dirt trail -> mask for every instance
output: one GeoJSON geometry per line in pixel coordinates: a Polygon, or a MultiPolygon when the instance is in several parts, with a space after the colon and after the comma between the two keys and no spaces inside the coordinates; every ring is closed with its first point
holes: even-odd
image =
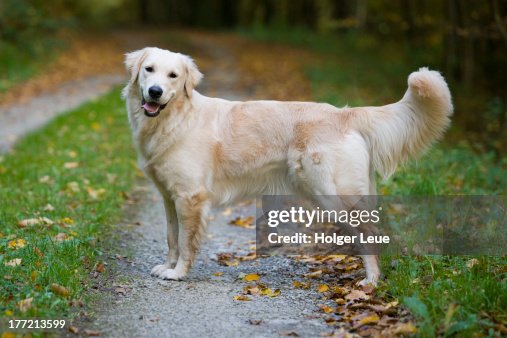
{"type": "Polygon", "coordinates": [[[57,115],[68,111],[84,103],[100,96],[107,92],[113,87],[125,81],[125,75],[121,74],[109,74],[107,75],[96,75],[64,83],[56,91],[49,93],[43,93],[23,103],[16,105],[0,106],[0,153],[7,152],[19,138],[29,132],[39,128],[57,115]]]}
{"type": "MultiPolygon", "coordinates": [[[[209,224],[208,237],[189,276],[183,281],[163,281],[150,276],[149,272],[153,266],[162,262],[167,251],[165,239],[165,217],[161,200],[153,187],[149,184],[147,195],[140,200],[139,212],[128,221],[142,224],[127,234],[129,245],[133,246],[132,261],[120,260],[117,275],[112,287],[112,292],[96,313],[96,321],[90,326],[100,331],[103,336],[116,337],[265,337],[296,333],[300,336],[313,337],[330,330],[315,312],[317,295],[313,291],[293,289],[292,280],[308,271],[305,266],[283,257],[272,257],[243,262],[239,266],[229,267],[220,265],[215,259],[217,253],[229,252],[243,255],[255,239],[255,230],[228,225],[229,221],[238,216],[255,216],[255,205],[235,207],[226,217],[222,211],[216,211],[214,220],[209,224]],[[273,298],[268,297],[252,296],[252,301],[235,301],[234,296],[239,295],[247,283],[237,277],[242,273],[256,273],[261,274],[262,282],[273,289],[279,288],[283,291],[280,296],[273,298]],[[219,271],[222,275],[214,276],[219,271]]],[[[199,48],[204,49],[214,66],[205,74],[205,82],[197,89],[204,93],[210,93],[227,99],[246,99],[248,94],[246,90],[237,90],[236,80],[241,74],[236,73],[235,60],[225,46],[218,46],[210,41],[200,40],[199,48]]]]}

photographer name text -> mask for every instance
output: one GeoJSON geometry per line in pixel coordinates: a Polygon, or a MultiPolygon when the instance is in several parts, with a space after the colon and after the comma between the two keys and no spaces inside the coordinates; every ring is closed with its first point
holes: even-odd
{"type": "Polygon", "coordinates": [[[338,235],[335,233],[331,234],[321,233],[315,233],[311,235],[302,233],[296,233],[292,235],[278,235],[278,233],[270,233],[268,236],[269,243],[274,244],[331,244],[333,243],[340,246],[347,244],[386,244],[390,243],[390,237],[386,235],[367,235],[363,233],[359,233],[358,235],[338,235]]]}

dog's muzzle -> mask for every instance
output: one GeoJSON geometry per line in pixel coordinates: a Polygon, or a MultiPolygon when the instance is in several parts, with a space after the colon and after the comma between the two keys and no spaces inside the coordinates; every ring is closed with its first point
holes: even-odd
{"type": "Polygon", "coordinates": [[[144,110],[145,115],[149,117],[155,117],[159,115],[161,110],[163,110],[167,105],[167,103],[162,105],[158,103],[154,102],[147,102],[143,97],[142,99],[142,107],[144,110]]]}

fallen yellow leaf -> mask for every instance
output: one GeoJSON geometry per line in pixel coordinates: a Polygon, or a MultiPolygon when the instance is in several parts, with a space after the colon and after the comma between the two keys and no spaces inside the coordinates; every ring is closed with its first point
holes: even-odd
{"type": "Polygon", "coordinates": [[[241,227],[248,228],[253,228],[254,221],[254,217],[252,216],[251,216],[244,218],[238,217],[235,219],[229,222],[229,224],[234,225],[241,227]]]}
{"type": "Polygon", "coordinates": [[[292,282],[294,287],[300,289],[309,289],[311,287],[311,283],[305,282],[294,281],[292,282]]]}
{"type": "Polygon", "coordinates": [[[23,248],[26,244],[26,240],[24,239],[15,239],[8,242],[8,248],[14,249],[23,248]]]}
{"type": "Polygon", "coordinates": [[[324,284],[320,284],[318,287],[318,292],[320,293],[327,292],[329,290],[329,286],[324,284]]]}
{"type": "Polygon", "coordinates": [[[236,295],[235,297],[234,295],[234,300],[241,301],[250,301],[251,299],[251,298],[245,295],[236,295]]]}
{"type": "Polygon", "coordinates": [[[392,330],[393,335],[409,335],[414,334],[417,332],[417,328],[410,322],[406,323],[400,323],[395,326],[392,330]]]}
{"type": "Polygon", "coordinates": [[[367,325],[372,324],[376,324],[380,319],[378,315],[377,314],[373,314],[373,315],[368,316],[361,319],[357,322],[357,326],[367,325]]]}
{"type": "Polygon", "coordinates": [[[214,276],[218,276],[217,277],[224,275],[223,274],[222,272],[216,272],[215,271],[214,276]]]}
{"type": "Polygon", "coordinates": [[[249,282],[253,281],[257,281],[261,278],[260,277],[257,273],[251,273],[253,274],[248,274],[243,277],[243,280],[249,282]]]}
{"type": "Polygon", "coordinates": [[[274,291],[270,288],[266,288],[261,290],[261,295],[264,295],[270,297],[277,297],[281,294],[281,290],[279,289],[275,289],[274,291]]]}
{"type": "Polygon", "coordinates": [[[321,276],[322,274],[322,270],[316,270],[318,271],[311,272],[304,275],[304,277],[311,278],[317,278],[321,276]]]}
{"type": "Polygon", "coordinates": [[[319,307],[324,313],[328,313],[328,314],[333,312],[333,309],[330,307],[326,305],[320,305],[319,307]]]}

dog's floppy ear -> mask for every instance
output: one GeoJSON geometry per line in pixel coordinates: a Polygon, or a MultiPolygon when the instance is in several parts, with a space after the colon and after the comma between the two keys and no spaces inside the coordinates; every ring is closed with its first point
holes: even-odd
{"type": "Polygon", "coordinates": [[[199,84],[203,77],[203,74],[199,71],[192,58],[182,54],[185,67],[187,78],[186,76],[185,82],[184,89],[187,96],[191,99],[193,89],[199,84]]]}
{"type": "Polygon", "coordinates": [[[148,47],[140,50],[125,54],[125,65],[128,72],[130,76],[130,84],[134,83],[137,79],[142,63],[146,57],[148,47]]]}

